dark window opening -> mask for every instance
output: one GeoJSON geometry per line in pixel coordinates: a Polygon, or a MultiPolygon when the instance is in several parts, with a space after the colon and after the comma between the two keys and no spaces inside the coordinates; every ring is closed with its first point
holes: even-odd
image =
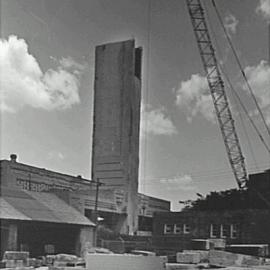
{"type": "Polygon", "coordinates": [[[153,219],[151,217],[139,216],[138,221],[138,230],[141,231],[152,231],[153,229],[153,219]]]}
{"type": "Polygon", "coordinates": [[[85,209],[84,213],[85,217],[86,217],[90,220],[93,220],[94,216],[94,211],[90,209],[85,209]]]}
{"type": "Polygon", "coordinates": [[[142,48],[140,47],[135,49],[135,76],[139,79],[141,79],[141,75],[142,63],[142,48]]]}

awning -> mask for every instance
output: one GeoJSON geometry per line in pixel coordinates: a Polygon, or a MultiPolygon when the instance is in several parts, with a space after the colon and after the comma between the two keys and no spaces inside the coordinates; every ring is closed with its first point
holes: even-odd
{"type": "Polygon", "coordinates": [[[96,225],[83,215],[77,210],[55,195],[55,194],[47,192],[38,192],[28,191],[13,189],[1,188],[0,207],[0,219],[20,220],[29,221],[52,222],[57,223],[72,224],[88,226],[94,226],[96,225]]]}

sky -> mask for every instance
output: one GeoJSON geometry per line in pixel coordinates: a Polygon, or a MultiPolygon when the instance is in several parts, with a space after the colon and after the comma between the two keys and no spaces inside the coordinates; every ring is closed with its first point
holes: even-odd
{"type": "MultiPolygon", "coordinates": [[[[69,0],[62,1],[45,0],[1,0],[1,20],[0,63],[1,159],[9,159],[10,153],[17,153],[19,162],[72,175],[80,175],[90,179],[91,171],[94,65],[95,46],[106,43],[130,39],[135,39],[136,45],[143,48],[142,108],[141,119],[139,182],[139,192],[172,201],[172,210],[180,210],[182,206],[179,201],[197,198],[197,193],[205,195],[211,191],[217,191],[237,187],[228,160],[218,124],[213,111],[213,105],[205,79],[201,61],[184,0],[69,0]]],[[[228,33],[235,47],[247,77],[269,126],[270,124],[270,79],[268,29],[270,18],[270,0],[215,0],[228,33]]],[[[234,87],[265,140],[270,146],[270,139],[254,105],[214,11],[210,0],[203,0],[212,38],[217,54],[219,63],[227,73],[234,87]]],[[[270,167],[270,157],[230,89],[226,87],[246,164],[249,173],[260,172],[270,167]]]]}

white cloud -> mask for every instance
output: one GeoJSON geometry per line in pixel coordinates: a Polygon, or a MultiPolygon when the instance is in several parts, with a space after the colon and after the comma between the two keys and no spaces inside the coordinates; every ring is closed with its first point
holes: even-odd
{"type": "Polygon", "coordinates": [[[191,191],[196,189],[192,176],[185,174],[187,175],[177,176],[176,176],[172,178],[168,178],[160,179],[160,183],[166,185],[166,188],[169,190],[178,190],[191,191]]]}
{"type": "Polygon", "coordinates": [[[172,135],[177,133],[177,132],[176,128],[171,120],[166,114],[165,110],[164,108],[154,109],[153,109],[149,106],[142,106],[141,115],[141,128],[142,134],[149,133],[149,134],[160,135],[172,135]]]}
{"type": "Polygon", "coordinates": [[[47,110],[60,109],[58,110],[70,108],[73,105],[80,102],[79,93],[79,79],[78,72],[82,72],[82,69],[78,69],[79,66],[75,66],[75,61],[71,66],[72,58],[62,59],[57,69],[49,69],[44,73],[41,69],[37,59],[29,52],[27,43],[24,39],[20,39],[16,36],[9,36],[9,39],[0,39],[0,85],[1,89],[0,96],[0,107],[1,111],[14,112],[25,106],[30,106],[35,108],[39,108],[47,110]],[[68,68],[68,63],[70,64],[68,68]]]}
{"type": "MultiPolygon", "coordinates": [[[[270,124],[270,67],[267,63],[267,62],[263,60],[256,66],[249,66],[245,68],[245,73],[252,88],[254,92],[254,94],[257,98],[260,106],[264,113],[265,114],[267,123],[270,124]]],[[[257,114],[259,112],[255,111],[254,110],[253,114],[257,114]]],[[[246,86],[244,86],[244,89],[247,90],[246,86]]]]}
{"type": "Polygon", "coordinates": [[[81,72],[85,70],[86,66],[85,64],[81,64],[75,61],[70,57],[66,57],[68,58],[63,58],[59,61],[61,65],[65,68],[70,70],[76,73],[81,72]]]}
{"type": "Polygon", "coordinates": [[[234,15],[230,14],[226,16],[224,20],[224,25],[229,35],[235,34],[236,33],[236,29],[239,22],[235,17],[234,15]]]}
{"type": "Polygon", "coordinates": [[[193,74],[190,79],[186,81],[182,81],[178,90],[176,90],[176,104],[181,108],[185,109],[187,116],[186,116],[188,121],[191,122],[194,117],[198,115],[201,115],[209,121],[215,123],[215,116],[213,112],[214,109],[211,97],[206,78],[198,74],[193,74]]]}
{"type": "Polygon", "coordinates": [[[260,0],[259,4],[256,9],[256,12],[261,15],[267,20],[270,20],[270,0],[260,0]]]}

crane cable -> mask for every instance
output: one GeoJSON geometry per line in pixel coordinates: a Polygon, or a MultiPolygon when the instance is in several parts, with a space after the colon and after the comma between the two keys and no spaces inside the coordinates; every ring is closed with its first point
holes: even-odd
{"type": "MultiPolygon", "coordinates": [[[[269,136],[270,136],[270,130],[267,124],[263,114],[258,103],[244,71],[239,58],[235,50],[231,40],[224,25],[220,14],[215,3],[215,0],[212,0],[212,3],[217,15],[219,21],[225,34],[227,40],[230,46],[235,57],[237,63],[240,69],[242,75],[245,81],[251,95],[256,105],[258,111],[262,119],[267,131],[269,136]]],[[[249,115],[247,110],[246,109],[239,96],[232,86],[231,82],[230,81],[224,72],[223,72],[231,88],[235,94],[241,105],[248,117],[256,131],[257,131],[257,128],[252,120],[249,115]]],[[[260,199],[266,204],[269,209],[270,207],[270,202],[258,189],[254,187],[250,188],[255,192],[260,199]]],[[[268,151],[270,154],[270,150],[268,146],[265,142],[261,134],[257,132],[268,151]]]]}
{"type": "MultiPolygon", "coordinates": [[[[234,91],[232,96],[236,105],[237,112],[239,113],[239,116],[244,133],[247,139],[247,141],[251,156],[255,164],[256,169],[259,170],[259,169],[255,154],[250,138],[249,134],[248,134],[244,119],[241,112],[240,113],[240,108],[238,103],[237,102],[236,95],[234,91]]],[[[224,75],[227,81],[226,75],[224,75]]],[[[222,70],[223,74],[225,73],[222,70]]],[[[231,90],[232,92],[232,89],[231,90]]]]}
{"type": "Polygon", "coordinates": [[[260,139],[264,145],[266,149],[269,153],[270,155],[270,149],[268,145],[266,143],[262,135],[255,124],[253,120],[250,116],[245,106],[241,100],[241,99],[237,92],[234,88],[230,80],[222,68],[221,67],[222,72],[226,79],[231,89],[235,95],[243,110],[247,116],[249,120],[256,132],[260,139]]]}
{"type": "MultiPolygon", "coordinates": [[[[225,62],[223,67],[223,65],[219,63],[219,67],[226,80],[228,84],[229,88],[233,94],[234,99],[237,106],[238,108],[237,98],[236,100],[236,95],[244,111],[248,117],[252,125],[255,129],[261,140],[262,137],[262,141],[268,152],[268,147],[265,142],[255,124],[252,119],[247,112],[247,111],[239,96],[232,85],[225,67],[225,62]]],[[[239,115],[244,132],[248,142],[248,144],[252,158],[255,164],[256,169],[259,170],[256,159],[255,155],[249,136],[245,126],[244,120],[240,112],[239,111],[239,115]]],[[[217,53],[221,55],[221,51],[215,32],[212,26],[211,21],[208,21],[211,32],[216,45],[217,51],[217,53]]],[[[207,6],[205,6],[205,11],[207,15],[208,19],[210,17],[207,8],[207,6]]]]}
{"type": "Polygon", "coordinates": [[[240,69],[242,75],[245,81],[249,91],[255,103],[257,109],[260,115],[265,126],[269,136],[270,136],[270,129],[267,124],[264,116],[261,110],[257,100],[251,87],[245,73],[239,58],[234,47],[232,42],[225,27],[220,14],[216,5],[215,0],[212,0],[212,4],[217,15],[219,21],[225,34],[227,40],[230,46],[235,57],[237,63],[240,69]]]}
{"type": "MultiPolygon", "coordinates": [[[[261,133],[257,127],[255,123],[248,112],[247,108],[246,107],[242,101],[239,95],[233,86],[233,85],[226,72],[225,67],[221,67],[223,66],[219,64],[219,67],[223,74],[231,90],[234,94],[242,108],[247,117],[258,136],[268,152],[269,153],[270,153],[270,149],[268,145],[264,139],[261,133]]],[[[209,25],[214,39],[217,47],[218,51],[221,51],[219,45],[214,31],[212,27],[211,28],[211,24],[209,21],[209,25]]],[[[207,12],[207,9],[204,10],[207,12]]],[[[253,150],[250,151],[254,152],[253,151],[253,150]]],[[[209,14],[208,17],[209,19],[209,14]]],[[[251,149],[251,147],[249,148],[251,149]]],[[[225,30],[226,32],[226,29],[225,30]]]]}

